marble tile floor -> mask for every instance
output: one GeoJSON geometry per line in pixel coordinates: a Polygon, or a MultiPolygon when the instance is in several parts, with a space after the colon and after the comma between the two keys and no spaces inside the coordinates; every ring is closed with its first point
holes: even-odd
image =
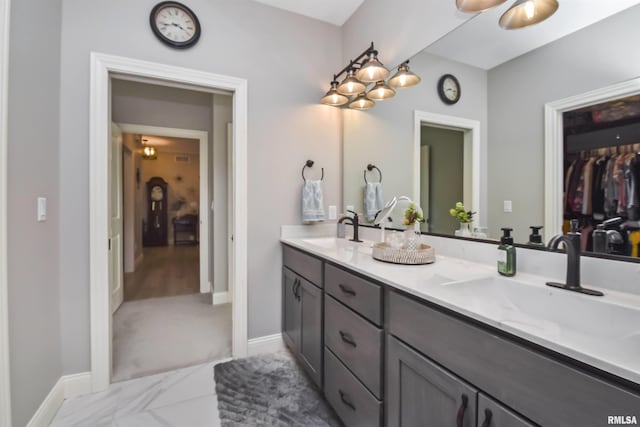
{"type": "Polygon", "coordinates": [[[214,364],[230,360],[225,359],[220,361],[203,364],[136,379],[112,384],[107,390],[67,400],[63,404],[49,426],[53,427],[219,427],[220,423],[217,407],[217,400],[213,375],[214,364]]]}

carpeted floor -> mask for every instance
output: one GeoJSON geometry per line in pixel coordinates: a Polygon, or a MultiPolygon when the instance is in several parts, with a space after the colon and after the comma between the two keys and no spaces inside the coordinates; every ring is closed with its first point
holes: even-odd
{"type": "Polygon", "coordinates": [[[261,426],[285,427],[292,426],[303,427],[340,426],[337,416],[322,397],[319,391],[286,351],[272,354],[260,355],[218,364],[214,368],[214,376],[218,401],[218,409],[222,427],[261,426]]]}
{"type": "Polygon", "coordinates": [[[231,304],[213,306],[211,294],[207,293],[126,302],[115,312],[113,320],[113,370],[112,381],[116,382],[225,358],[231,356],[231,336],[232,332],[231,311],[231,304]]]}

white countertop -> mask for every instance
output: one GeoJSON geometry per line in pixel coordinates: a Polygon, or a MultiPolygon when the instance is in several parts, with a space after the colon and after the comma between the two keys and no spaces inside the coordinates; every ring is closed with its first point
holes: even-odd
{"type": "MultiPolygon", "coordinates": [[[[596,297],[545,286],[546,281],[559,281],[558,277],[552,278],[529,274],[518,273],[513,279],[501,277],[497,272],[495,265],[480,264],[449,256],[436,255],[436,263],[418,266],[395,265],[375,260],[371,255],[372,242],[354,243],[344,239],[323,238],[317,236],[313,238],[284,237],[280,241],[367,276],[382,283],[443,307],[633,382],[640,385],[640,296],[605,289],[605,297],[596,297]]],[[[487,246],[488,250],[495,251],[493,247],[487,246]]]]}

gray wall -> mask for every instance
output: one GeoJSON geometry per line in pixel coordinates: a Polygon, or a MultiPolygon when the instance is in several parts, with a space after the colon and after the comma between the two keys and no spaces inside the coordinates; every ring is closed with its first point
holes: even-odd
{"type": "Polygon", "coordinates": [[[544,213],[544,104],[637,77],[640,73],[640,57],[636,54],[640,37],[640,5],[630,9],[490,70],[488,74],[489,159],[488,178],[489,232],[494,233],[501,227],[509,226],[515,229],[515,241],[527,242],[530,225],[542,225],[544,213]],[[503,200],[513,200],[513,213],[503,213],[503,200]]]}
{"type": "MultiPolygon", "coordinates": [[[[459,222],[449,214],[449,209],[453,208],[458,201],[463,201],[464,174],[462,172],[464,168],[464,133],[460,131],[427,126],[423,126],[421,133],[421,146],[429,146],[429,165],[421,165],[421,176],[426,173],[430,175],[429,184],[429,201],[428,205],[429,231],[434,233],[451,234],[459,227],[459,222]]],[[[422,200],[423,209],[427,204],[422,200]]]]}
{"type": "MultiPolygon", "coordinates": [[[[62,374],[60,333],[60,295],[58,247],[60,243],[58,174],[60,94],[59,88],[60,64],[61,3],[57,0],[20,0],[11,2],[8,111],[8,284],[10,365],[13,425],[22,426],[26,424],[62,374]],[[36,222],[36,199],[39,195],[48,198],[48,218],[46,222],[36,222]]],[[[69,233],[78,234],[79,230],[68,229],[69,233]]]]}
{"type": "Polygon", "coordinates": [[[89,53],[94,51],[197,69],[248,79],[248,183],[249,187],[248,238],[248,305],[250,338],[277,333],[280,329],[280,305],[281,253],[278,239],[281,224],[300,223],[300,167],[309,157],[325,168],[325,203],[338,205],[342,197],[340,111],[317,103],[334,71],[341,67],[341,31],[337,27],[246,0],[193,0],[188,4],[199,16],[204,28],[199,44],[190,50],[178,51],[164,46],[153,35],[148,26],[148,15],[156,0],[125,1],[64,0],[62,17],[60,186],[61,208],[60,276],[61,282],[63,357],[65,374],[90,370],[89,299],[89,143],[89,53]]]}
{"type": "MultiPolygon", "coordinates": [[[[487,127],[487,75],[486,71],[423,52],[412,58],[410,64],[411,69],[423,79],[418,86],[398,90],[395,97],[379,103],[372,109],[364,111],[344,109],[344,205],[353,205],[361,212],[363,208],[363,171],[368,163],[373,163],[382,169],[384,193],[386,201],[395,196],[413,196],[414,120],[414,111],[418,110],[476,120],[480,122],[481,141],[486,141],[487,127]],[[456,104],[451,106],[443,103],[438,96],[436,88],[438,79],[445,73],[455,74],[461,84],[461,100],[456,104]]],[[[481,207],[486,205],[486,186],[483,179],[480,191],[481,207]]],[[[482,143],[481,152],[481,169],[486,163],[486,146],[482,143]]],[[[480,208],[481,221],[483,212],[480,208]]]]}

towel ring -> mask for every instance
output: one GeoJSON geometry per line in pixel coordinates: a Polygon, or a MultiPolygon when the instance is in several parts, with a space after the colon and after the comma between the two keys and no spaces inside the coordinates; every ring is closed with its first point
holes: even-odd
{"type": "MultiPolygon", "coordinates": [[[[307,160],[305,164],[302,169],[302,178],[306,183],[306,179],[304,175],[305,168],[309,167],[310,168],[314,165],[314,161],[312,160],[307,160]]],[[[321,174],[322,172],[321,178],[320,180],[322,181],[324,177],[324,168],[321,168],[321,174]]]]}
{"type": "Polygon", "coordinates": [[[380,169],[376,166],[372,164],[368,164],[366,169],[363,174],[365,183],[368,184],[367,178],[366,177],[367,171],[371,171],[374,169],[376,169],[378,171],[379,175],[379,181],[381,184],[382,180],[382,174],[380,169]]]}

